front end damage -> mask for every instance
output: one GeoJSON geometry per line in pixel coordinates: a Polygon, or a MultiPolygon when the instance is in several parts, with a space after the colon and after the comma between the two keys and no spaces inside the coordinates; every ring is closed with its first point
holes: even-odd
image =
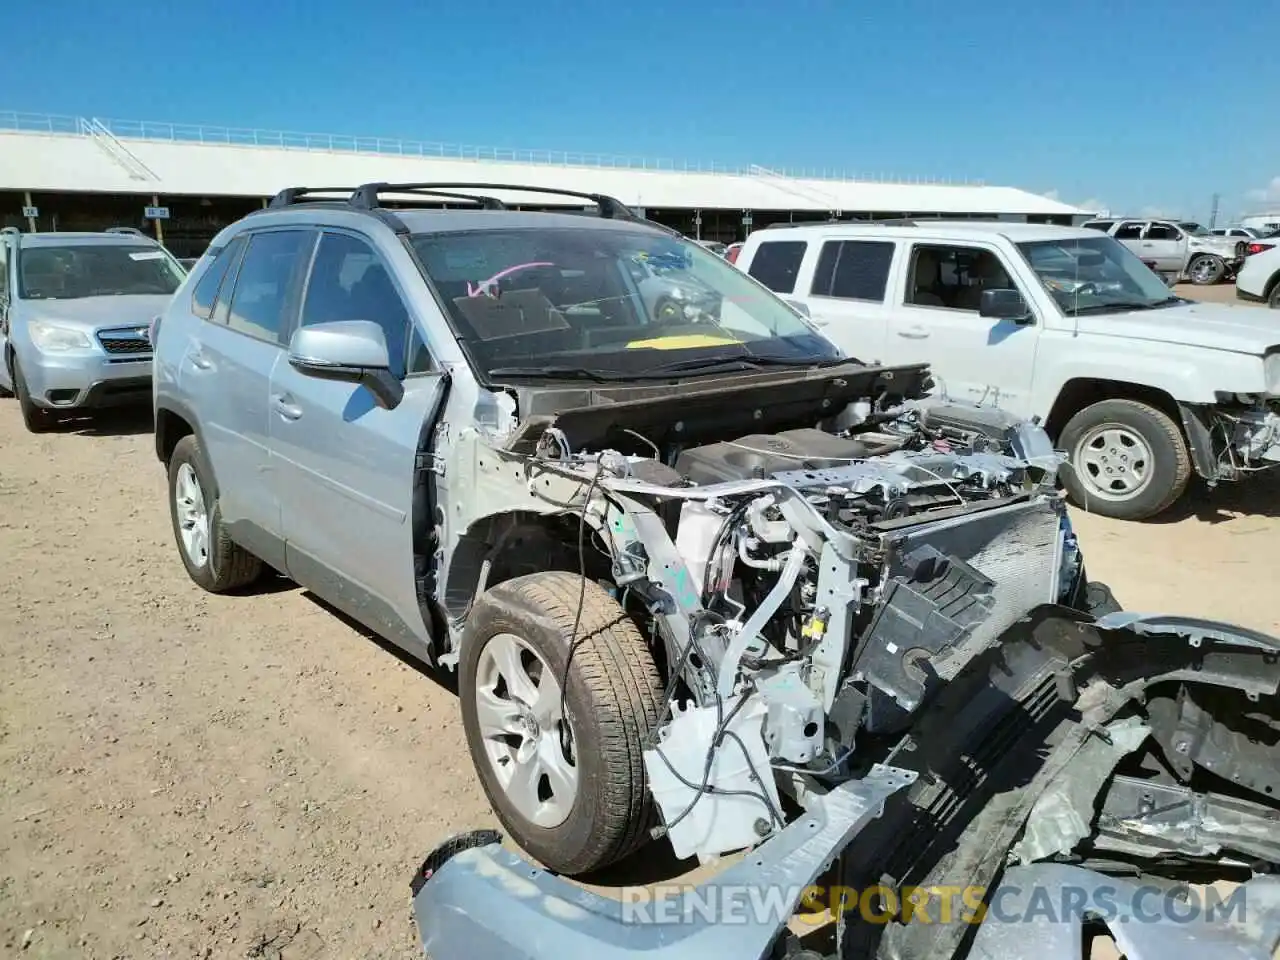
{"type": "Polygon", "coordinates": [[[503,958],[690,957],[744,958],[822,956],[796,944],[787,927],[788,914],[831,888],[810,886],[833,878],[842,896],[836,950],[844,958],[1080,958],[1096,935],[1110,935],[1127,960],[1272,957],[1280,941],[1280,885],[1276,878],[1276,710],[1280,679],[1280,640],[1223,624],[1175,618],[1113,614],[1099,618],[1038,615],[979,657],[907,729],[887,764],[874,764],[824,793],[810,793],[806,812],[709,881],[659,901],[628,889],[620,899],[598,895],[538,869],[501,847],[491,831],[450,842],[414,877],[414,908],[424,949],[435,960],[503,958]],[[1194,885],[1223,879],[1241,884],[1216,900],[1194,885]]]}
{"type": "MultiPolygon", "coordinates": [[[[1180,404],[1180,414],[1197,474],[1211,484],[1244,479],[1251,475],[1280,465],[1280,400],[1271,396],[1222,394],[1215,405],[1180,404]]],[[[1280,351],[1267,357],[1269,381],[1280,382],[1280,351]]]]}

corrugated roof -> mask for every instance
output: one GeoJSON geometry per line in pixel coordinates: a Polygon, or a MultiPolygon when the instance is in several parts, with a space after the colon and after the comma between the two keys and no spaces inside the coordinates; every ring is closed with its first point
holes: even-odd
{"type": "Polygon", "coordinates": [[[75,191],[171,196],[268,196],[289,185],[355,185],[366,182],[459,181],[522,183],[610,194],[630,205],[650,208],[906,212],[1081,215],[1088,212],[1026,191],[1008,187],[787,178],[780,176],[562,165],[448,157],[440,158],[320,149],[154,140],[87,134],[0,132],[0,190],[75,191]]]}

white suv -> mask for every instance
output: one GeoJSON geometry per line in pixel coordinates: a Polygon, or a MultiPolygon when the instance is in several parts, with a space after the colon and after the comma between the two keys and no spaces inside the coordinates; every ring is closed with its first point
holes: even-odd
{"type": "Polygon", "coordinates": [[[1273,309],[1280,309],[1280,244],[1271,248],[1255,253],[1247,259],[1237,278],[1236,293],[1238,299],[1249,302],[1265,303],[1273,309]]]}
{"type": "Polygon", "coordinates": [[[1038,417],[1072,462],[1063,479],[1074,502],[1096,513],[1126,519],[1145,519],[1168,509],[1184,492],[1194,472],[1212,485],[1280,462],[1280,328],[1269,311],[1192,302],[1174,295],[1142,261],[1114,238],[1091,229],[992,222],[898,222],[894,224],[843,222],[760,230],[750,235],[735,265],[803,310],[828,337],[853,356],[893,364],[928,361],[943,394],[1005,409],[1021,417],[1038,417]]]}

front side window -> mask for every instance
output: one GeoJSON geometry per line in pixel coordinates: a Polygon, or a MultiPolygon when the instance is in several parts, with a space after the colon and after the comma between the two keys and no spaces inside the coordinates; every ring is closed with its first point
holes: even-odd
{"type": "Polygon", "coordinates": [[[307,326],[326,322],[356,320],[372,321],[382,328],[387,345],[392,374],[403,378],[407,368],[410,316],[382,261],[366,241],[346,234],[324,233],[321,238],[312,267],[302,308],[300,326],[307,326]]]}
{"type": "Polygon", "coordinates": [[[250,238],[235,281],[227,323],[230,328],[266,341],[279,342],[281,331],[288,326],[286,315],[299,273],[315,236],[308,230],[286,230],[254,234],[250,238]]]}
{"type": "Polygon", "coordinates": [[[919,244],[913,248],[910,278],[906,302],[912,305],[978,312],[982,294],[987,289],[1017,289],[996,253],[981,248],[949,245],[919,244]]]}
{"type": "Polygon", "coordinates": [[[1153,223],[1147,229],[1144,235],[1143,239],[1164,241],[1169,240],[1175,241],[1181,239],[1181,234],[1176,226],[1171,224],[1153,223]]]}
{"type": "Polygon", "coordinates": [[[180,267],[166,251],[152,244],[90,243],[70,243],[65,245],[41,245],[22,248],[18,253],[19,297],[26,299],[76,299],[99,296],[142,295],[172,295],[186,276],[180,267]]]}
{"type": "Polygon", "coordinates": [[[1085,228],[1106,232],[1110,230],[1115,221],[1109,220],[1095,220],[1081,224],[1085,228]]]}
{"type": "Polygon", "coordinates": [[[573,374],[618,379],[754,358],[772,364],[808,365],[842,355],[798,313],[722,259],[693,242],[643,228],[600,225],[577,228],[487,230],[413,235],[410,242],[463,348],[481,371],[571,369],[573,374]]]}
{"type": "Polygon", "coordinates": [[[883,302],[895,246],[892,241],[826,241],[821,251],[811,291],[812,295],[844,299],[883,302]]]}
{"type": "Polygon", "coordinates": [[[790,293],[794,291],[801,263],[808,245],[802,241],[773,241],[760,243],[748,269],[748,274],[776,293],[790,293]]]}
{"type": "Polygon", "coordinates": [[[1086,237],[1018,244],[1020,251],[1063,312],[1069,316],[1112,313],[1169,306],[1185,302],[1180,298],[1173,296],[1163,280],[1126,247],[1110,237],[1086,237]]]}

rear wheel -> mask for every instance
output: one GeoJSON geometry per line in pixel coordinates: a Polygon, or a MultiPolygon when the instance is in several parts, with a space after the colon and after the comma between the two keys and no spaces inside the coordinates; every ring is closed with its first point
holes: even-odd
{"type": "Polygon", "coordinates": [[[641,756],[647,734],[657,722],[662,683],[646,641],[624,610],[601,586],[571,573],[544,572],[505,581],[484,593],[473,608],[459,663],[459,688],[464,728],[474,764],[492,806],[512,839],[549,869],[569,876],[589,873],[627,856],[644,842],[654,819],[641,756]],[[573,634],[580,596],[583,605],[575,639],[573,634]]]}
{"type": "Polygon", "coordinates": [[[1187,272],[1192,282],[1197,285],[1212,285],[1220,282],[1226,272],[1226,265],[1222,258],[1206,254],[1198,256],[1191,261],[1187,272]]]}
{"type": "Polygon", "coordinates": [[[14,389],[25,425],[30,432],[35,433],[46,432],[58,423],[58,417],[53,411],[39,406],[34,403],[16,357],[12,359],[11,371],[14,389]]]}
{"type": "Polygon", "coordinates": [[[1183,494],[1191,477],[1191,464],[1187,445],[1176,423],[1159,409],[1139,401],[1117,399],[1098,402],[1075,414],[1063,429],[1059,443],[1068,453],[1069,462],[1062,479],[1073,503],[1090,512],[1125,520],[1143,520],[1163,512],[1183,494]]]}
{"type": "Polygon", "coordinates": [[[1271,309],[1280,309],[1280,281],[1277,281],[1273,286],[1268,300],[1268,304],[1271,309]]]}

